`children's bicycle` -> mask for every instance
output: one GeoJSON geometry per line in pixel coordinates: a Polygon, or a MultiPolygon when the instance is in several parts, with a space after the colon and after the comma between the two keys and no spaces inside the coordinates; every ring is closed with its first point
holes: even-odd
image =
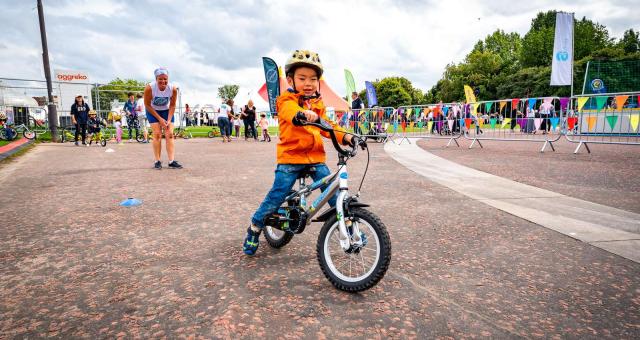
{"type": "Polygon", "coordinates": [[[359,192],[355,196],[348,194],[348,181],[347,162],[357,154],[358,146],[368,151],[366,143],[360,136],[354,135],[354,142],[350,150],[343,149],[338,143],[332,126],[322,119],[317,123],[304,122],[304,115],[298,114],[294,120],[294,124],[315,126],[329,133],[333,145],[338,152],[338,171],[308,185],[305,178],[310,177],[310,172],[302,173],[299,177],[299,188],[288,195],[285,205],[279,208],[278,212],[266,218],[264,234],[268,244],[275,248],[280,248],[289,243],[294,235],[302,233],[310,222],[324,222],[319,234],[316,247],[317,259],[326,278],[337,288],[344,291],[355,292],[366,290],[376,285],[384,276],[389,266],[391,258],[391,243],[386,227],[378,216],[366,209],[369,205],[358,202],[359,192]],[[312,219],[319,211],[337,193],[337,206],[328,209],[315,219],[312,219]],[[311,205],[307,205],[307,196],[324,185],[328,186],[311,205]]]}

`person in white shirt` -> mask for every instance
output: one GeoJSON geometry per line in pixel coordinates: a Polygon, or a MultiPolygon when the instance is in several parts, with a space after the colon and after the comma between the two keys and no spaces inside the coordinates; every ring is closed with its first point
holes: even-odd
{"type": "Polygon", "coordinates": [[[173,133],[174,129],[174,117],[178,88],[169,83],[169,74],[167,69],[163,68],[159,68],[154,71],[156,81],[146,85],[144,92],[144,100],[146,111],[146,115],[152,129],[154,138],[152,143],[155,161],[154,168],[159,170],[162,169],[161,160],[161,142],[163,131],[166,142],[166,149],[169,159],[168,168],[179,169],[183,167],[174,158],[175,154],[173,133]]]}
{"type": "Polygon", "coordinates": [[[148,129],[149,125],[148,120],[145,113],[145,108],[143,96],[140,94],[138,94],[135,109],[139,121],[139,125],[143,132],[143,136],[144,138],[143,143],[149,143],[148,134],[148,129]]]}
{"type": "Polygon", "coordinates": [[[228,116],[231,109],[229,105],[223,100],[223,101],[217,113],[216,121],[220,130],[223,142],[231,142],[230,133],[231,127],[231,123],[228,116]]]}

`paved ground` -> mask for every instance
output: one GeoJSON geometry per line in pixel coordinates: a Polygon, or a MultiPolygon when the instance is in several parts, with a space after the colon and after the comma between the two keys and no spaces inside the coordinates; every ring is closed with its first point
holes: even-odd
{"type": "Polygon", "coordinates": [[[557,152],[552,152],[550,147],[543,153],[539,153],[542,143],[522,142],[500,142],[482,141],[484,148],[480,149],[477,145],[469,151],[470,141],[460,138],[460,148],[454,147],[444,148],[447,140],[422,140],[417,144],[428,151],[445,158],[470,167],[527,184],[563,194],[633,212],[640,213],[640,147],[590,144],[591,154],[587,153],[584,146],[578,154],[572,154],[577,145],[567,142],[564,138],[554,144],[557,152]]]}
{"type": "MultiPolygon", "coordinates": [[[[173,337],[193,335],[207,337],[275,337],[380,338],[384,337],[501,338],[638,338],[640,334],[640,265],[487,206],[431,182],[406,169],[387,156],[380,145],[373,145],[370,172],[363,190],[363,197],[387,224],[394,248],[390,271],[377,287],[361,294],[345,294],[334,289],[323,276],[314,257],[318,226],[312,227],[279,252],[262,245],[256,258],[245,258],[239,250],[248,219],[272,182],[275,144],[234,142],[229,145],[206,139],[179,141],[177,158],[187,166],[184,170],[150,170],[150,146],[135,144],[114,147],[115,153],[105,153],[103,148],[78,148],[67,145],[40,145],[16,161],[0,167],[0,183],[3,187],[4,226],[0,230],[0,337],[173,337]],[[145,204],[136,208],[122,208],[116,204],[128,196],[142,199],[145,204]]],[[[364,156],[352,161],[352,187],[364,164],[364,156]]]]}

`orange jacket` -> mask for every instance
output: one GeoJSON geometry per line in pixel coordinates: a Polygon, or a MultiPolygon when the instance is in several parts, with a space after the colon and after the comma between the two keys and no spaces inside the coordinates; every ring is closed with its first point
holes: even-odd
{"type": "MultiPolygon", "coordinates": [[[[277,146],[277,164],[307,164],[322,163],[326,161],[326,156],[321,136],[330,138],[329,133],[323,131],[316,127],[310,126],[295,126],[292,122],[298,111],[304,111],[308,109],[301,107],[302,102],[301,98],[302,94],[295,94],[290,90],[278,96],[276,105],[278,113],[279,127],[279,142],[277,146]]],[[[326,116],[326,110],[321,98],[310,100],[311,106],[311,110],[334,127],[336,136],[339,143],[343,144],[344,132],[334,122],[329,120],[326,116]]]]}

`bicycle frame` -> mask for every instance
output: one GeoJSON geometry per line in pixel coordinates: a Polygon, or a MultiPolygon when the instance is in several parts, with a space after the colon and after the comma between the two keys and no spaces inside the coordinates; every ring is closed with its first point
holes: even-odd
{"type": "MultiPolygon", "coordinates": [[[[306,225],[310,224],[313,218],[328,202],[337,192],[339,192],[336,202],[336,213],[341,236],[340,241],[341,247],[345,250],[349,249],[350,245],[350,238],[347,228],[347,224],[351,225],[351,221],[345,221],[344,214],[344,203],[348,196],[348,174],[346,164],[346,160],[341,155],[338,165],[340,169],[318,180],[307,186],[304,178],[298,179],[301,189],[288,196],[285,201],[288,201],[296,197],[300,197],[300,208],[307,214],[306,221],[306,225]],[[316,190],[328,183],[328,187],[308,206],[306,201],[306,197],[316,190]]],[[[355,242],[362,242],[358,228],[354,225],[353,235],[355,235],[355,242]]]]}

